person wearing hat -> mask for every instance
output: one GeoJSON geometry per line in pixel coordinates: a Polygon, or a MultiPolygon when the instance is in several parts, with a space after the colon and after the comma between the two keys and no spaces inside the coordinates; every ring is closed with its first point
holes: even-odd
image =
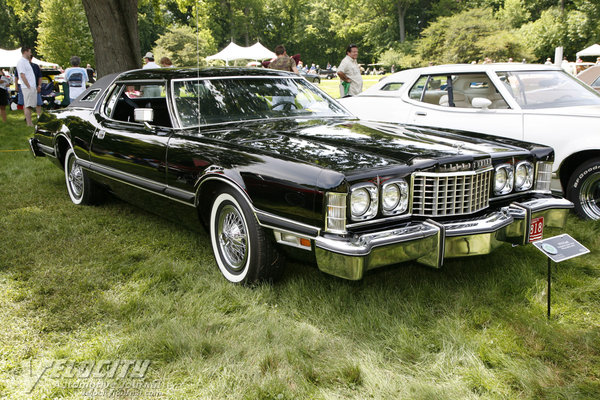
{"type": "Polygon", "coordinates": [[[145,66],[144,64],[143,69],[157,68],[161,68],[159,65],[154,62],[154,56],[152,52],[147,52],[144,56],[145,66]]]}

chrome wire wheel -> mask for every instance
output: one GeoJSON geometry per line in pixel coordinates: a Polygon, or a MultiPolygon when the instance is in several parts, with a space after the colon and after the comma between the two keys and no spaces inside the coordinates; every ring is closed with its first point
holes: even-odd
{"type": "Polygon", "coordinates": [[[280,271],[281,262],[278,253],[260,225],[250,205],[242,194],[233,188],[221,187],[220,191],[215,194],[210,211],[209,222],[211,244],[217,265],[221,273],[228,281],[238,284],[252,284],[259,281],[276,278],[280,271]]]}
{"type": "Polygon", "coordinates": [[[581,207],[587,216],[592,219],[600,219],[600,171],[592,174],[584,180],[581,186],[579,195],[581,207]]]}
{"type": "Polygon", "coordinates": [[[70,191],[74,198],[81,199],[84,191],[84,177],[82,169],[80,165],[76,161],[75,157],[70,157],[68,167],[68,174],[67,178],[70,191]]]}
{"type": "Polygon", "coordinates": [[[233,205],[225,205],[221,210],[218,221],[217,232],[218,240],[221,252],[227,263],[234,271],[239,271],[245,267],[248,256],[248,236],[243,219],[238,210],[233,205]]]}
{"type": "Polygon", "coordinates": [[[97,198],[92,183],[87,175],[86,171],[82,167],[78,161],[73,149],[69,149],[66,154],[64,167],[65,179],[68,193],[71,200],[74,204],[81,205],[92,204],[97,198]]]}

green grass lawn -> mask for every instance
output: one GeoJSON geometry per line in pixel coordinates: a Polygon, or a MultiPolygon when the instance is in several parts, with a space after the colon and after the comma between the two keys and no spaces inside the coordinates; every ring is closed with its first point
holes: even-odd
{"type": "MultiPolygon", "coordinates": [[[[19,399],[87,398],[85,389],[74,388],[66,374],[45,375],[34,388],[28,367],[60,359],[78,362],[109,360],[151,360],[144,382],[155,382],[166,399],[592,399],[600,394],[600,221],[583,222],[571,215],[566,231],[593,251],[588,255],[560,263],[553,277],[553,320],[546,321],[546,259],[532,246],[512,248],[508,244],[490,256],[447,260],[443,269],[436,270],[410,263],[369,272],[361,282],[349,282],[320,273],[315,266],[290,261],[281,281],[252,288],[231,285],[218,273],[207,234],[191,231],[110,197],[99,206],[79,207],[69,201],[62,171],[43,158],[34,159],[29,153],[15,150],[27,149],[26,138],[34,132],[26,128],[21,113],[11,112],[9,124],[0,125],[0,229],[3,238],[0,254],[0,398],[19,399]]],[[[120,398],[154,398],[139,388],[138,394],[120,398]]],[[[562,232],[550,229],[546,237],[562,232]]]]}
{"type": "MultiPolygon", "coordinates": [[[[327,80],[329,79],[322,79],[318,86],[324,91],[331,96],[336,99],[340,97],[340,93],[339,88],[340,80],[337,78],[327,80]]],[[[367,75],[363,77],[363,91],[374,85],[381,79],[386,75],[373,76],[367,75]]]]}

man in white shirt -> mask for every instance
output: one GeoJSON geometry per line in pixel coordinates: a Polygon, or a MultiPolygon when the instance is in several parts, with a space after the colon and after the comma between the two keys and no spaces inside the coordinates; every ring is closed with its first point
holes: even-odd
{"type": "Polygon", "coordinates": [[[69,97],[71,102],[74,100],[82,93],[86,90],[86,82],[88,81],[88,77],[87,70],[81,67],[80,68],[81,61],[80,57],[76,56],[72,56],[70,60],[71,66],[65,70],[65,81],[67,81],[69,86],[69,97]]]}
{"type": "Polygon", "coordinates": [[[340,78],[341,82],[340,87],[340,95],[341,97],[358,95],[362,90],[363,82],[359,66],[357,62],[358,52],[358,48],[354,43],[348,46],[346,52],[346,56],[341,62],[337,69],[337,74],[340,78]]]}
{"type": "Polygon", "coordinates": [[[17,71],[23,97],[24,104],[23,108],[27,126],[33,126],[31,116],[31,109],[37,107],[37,89],[35,75],[30,64],[31,53],[31,49],[27,47],[21,47],[22,58],[17,62],[17,71]]]}
{"type": "Polygon", "coordinates": [[[154,57],[153,53],[149,52],[147,52],[144,57],[144,61],[147,63],[143,66],[143,69],[157,68],[161,68],[161,66],[160,66],[154,62],[154,57]]]}

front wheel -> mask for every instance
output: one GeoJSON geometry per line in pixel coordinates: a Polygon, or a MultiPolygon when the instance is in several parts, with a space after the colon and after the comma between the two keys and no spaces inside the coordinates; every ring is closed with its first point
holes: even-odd
{"type": "Polygon", "coordinates": [[[66,185],[70,198],[74,204],[81,205],[88,205],[93,203],[97,197],[93,183],[89,178],[86,171],[81,167],[73,150],[70,148],[67,152],[65,158],[64,166],[66,185]]]}
{"type": "Polygon", "coordinates": [[[235,190],[227,188],[216,196],[211,207],[210,220],[210,232],[212,247],[218,267],[225,278],[234,283],[250,284],[258,281],[274,279],[280,270],[280,259],[273,244],[266,237],[265,232],[259,224],[246,201],[235,190]]]}
{"type": "Polygon", "coordinates": [[[582,219],[600,219],[600,158],[595,158],[584,163],[574,171],[569,180],[566,192],[568,199],[574,203],[574,210],[582,219]]]}

